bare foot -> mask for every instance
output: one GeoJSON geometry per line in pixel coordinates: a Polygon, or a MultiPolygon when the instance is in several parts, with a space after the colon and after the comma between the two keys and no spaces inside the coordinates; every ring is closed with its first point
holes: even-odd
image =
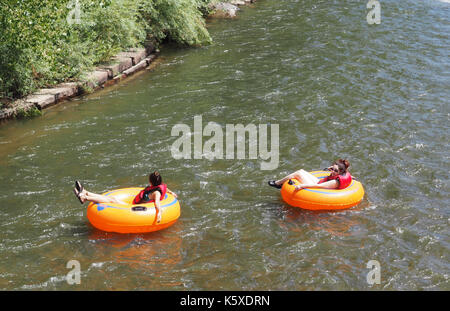
{"type": "Polygon", "coordinates": [[[87,199],[86,194],[87,196],[87,192],[88,191],[84,190],[83,191],[79,193],[79,197],[82,202],[84,203],[87,199]]]}

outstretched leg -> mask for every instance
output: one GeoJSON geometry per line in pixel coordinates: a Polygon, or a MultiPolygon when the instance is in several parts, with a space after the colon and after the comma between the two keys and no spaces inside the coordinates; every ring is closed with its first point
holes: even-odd
{"type": "Polygon", "coordinates": [[[95,203],[109,203],[126,204],[126,203],[117,199],[116,198],[102,195],[86,191],[84,188],[79,194],[79,196],[82,202],[89,201],[95,203]]]}
{"type": "Polygon", "coordinates": [[[319,180],[318,178],[302,169],[299,170],[282,178],[282,179],[275,181],[275,184],[281,186],[285,182],[290,179],[294,178],[298,180],[302,183],[311,184],[316,184],[320,181],[319,180]]]}

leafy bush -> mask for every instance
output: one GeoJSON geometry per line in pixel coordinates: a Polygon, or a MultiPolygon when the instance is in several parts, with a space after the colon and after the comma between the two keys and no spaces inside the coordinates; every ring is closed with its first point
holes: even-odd
{"type": "Polygon", "coordinates": [[[41,116],[42,114],[41,110],[35,107],[32,108],[28,110],[20,109],[19,109],[16,114],[16,118],[19,119],[23,119],[32,118],[37,116],[41,116]]]}
{"type": "Polygon", "coordinates": [[[0,9],[0,98],[18,98],[30,93],[37,88],[51,85],[64,81],[78,79],[82,73],[99,63],[106,60],[121,50],[142,45],[148,38],[154,38],[159,42],[168,39],[184,45],[197,45],[209,43],[211,39],[205,27],[202,14],[210,0],[78,0],[81,15],[79,22],[72,19],[76,0],[3,0],[0,9]]]}
{"type": "Polygon", "coordinates": [[[145,22],[147,32],[159,41],[167,37],[172,40],[182,44],[191,45],[197,45],[211,42],[209,34],[205,27],[204,21],[201,10],[205,5],[206,1],[198,0],[151,0],[153,1],[140,0],[140,12],[142,17],[145,22]]]}

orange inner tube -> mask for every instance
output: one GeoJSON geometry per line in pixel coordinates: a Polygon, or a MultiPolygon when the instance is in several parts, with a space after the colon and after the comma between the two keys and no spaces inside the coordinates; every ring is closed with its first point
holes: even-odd
{"type": "Polygon", "coordinates": [[[143,204],[133,205],[132,202],[134,198],[143,188],[123,188],[104,193],[103,195],[115,197],[127,204],[105,203],[90,203],[87,209],[87,217],[92,225],[98,229],[109,232],[128,233],[140,233],[156,231],[169,227],[176,222],[180,215],[180,207],[179,202],[171,193],[166,193],[165,197],[160,201],[161,213],[161,222],[156,224],[156,209],[153,201],[143,204]]]}
{"type": "MultiPolygon", "coordinates": [[[[355,206],[362,201],[364,194],[364,189],[361,183],[353,179],[351,183],[347,188],[343,189],[306,188],[295,190],[295,185],[301,184],[296,178],[291,180],[295,183],[291,185],[287,182],[284,183],[281,189],[281,195],[284,201],[289,205],[309,210],[343,210],[355,206]]],[[[324,178],[330,174],[330,172],[324,171],[314,171],[310,173],[320,179],[324,178]]]]}

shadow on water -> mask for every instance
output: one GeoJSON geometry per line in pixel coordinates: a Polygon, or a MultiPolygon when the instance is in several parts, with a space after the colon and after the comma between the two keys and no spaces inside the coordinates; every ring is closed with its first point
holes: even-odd
{"type": "Polygon", "coordinates": [[[341,237],[354,235],[355,231],[359,230],[361,224],[358,219],[358,214],[371,207],[367,199],[363,199],[361,203],[350,209],[338,211],[329,211],[325,210],[321,211],[312,211],[290,206],[284,203],[281,209],[284,215],[284,222],[282,226],[288,230],[297,231],[302,230],[306,227],[310,230],[319,232],[321,231],[326,232],[331,236],[341,237]]]}
{"type": "Polygon", "coordinates": [[[174,224],[173,226],[160,231],[141,234],[121,234],[101,231],[91,226],[88,233],[89,244],[95,245],[96,253],[103,254],[103,260],[98,263],[91,264],[84,278],[87,282],[96,283],[100,274],[104,284],[98,284],[98,286],[106,286],[107,289],[118,290],[128,290],[133,289],[148,290],[157,288],[162,289],[171,289],[182,288],[183,284],[176,278],[171,276],[173,271],[177,270],[182,261],[182,247],[181,228],[178,224],[174,224]],[[122,279],[120,285],[116,284],[117,279],[122,279]]]}

